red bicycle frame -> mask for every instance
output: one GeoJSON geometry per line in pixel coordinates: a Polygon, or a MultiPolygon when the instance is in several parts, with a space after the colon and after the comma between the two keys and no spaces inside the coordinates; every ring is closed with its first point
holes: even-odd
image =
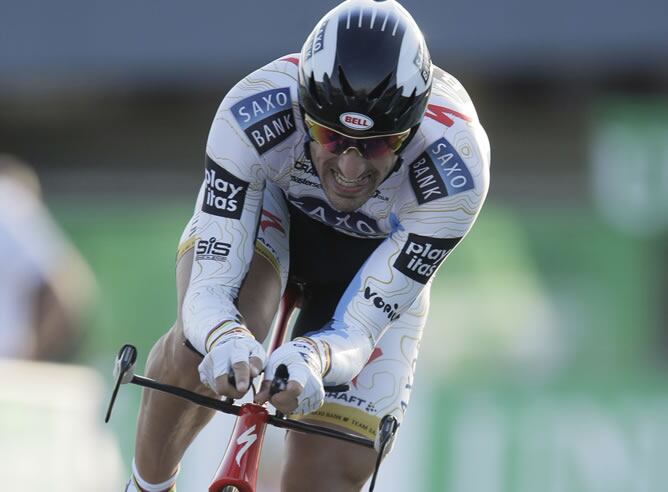
{"type": "Polygon", "coordinates": [[[209,488],[209,492],[221,492],[227,486],[234,486],[241,492],[255,492],[258,473],[260,456],[265,433],[268,415],[267,409],[259,405],[250,403],[242,406],[234,427],[227,449],[212,483],[209,488]]]}
{"type": "MultiPolygon", "coordinates": [[[[209,488],[209,492],[222,492],[225,486],[234,486],[241,492],[255,492],[262,446],[269,416],[267,409],[263,406],[252,403],[242,405],[224,456],[212,482],[209,488]]],[[[268,354],[282,344],[286,334],[289,320],[291,315],[301,298],[301,293],[297,287],[289,286],[281,300],[275,328],[269,346],[268,354]]]]}

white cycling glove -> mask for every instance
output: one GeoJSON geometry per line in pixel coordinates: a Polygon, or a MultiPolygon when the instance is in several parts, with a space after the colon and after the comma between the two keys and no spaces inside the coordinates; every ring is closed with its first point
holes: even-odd
{"type": "Polygon", "coordinates": [[[299,383],[303,387],[303,391],[297,396],[298,406],[291,414],[303,415],[313,412],[323,405],[325,394],[322,378],[324,364],[317,344],[312,340],[305,338],[297,338],[294,340],[283,344],[270,355],[265,371],[265,380],[273,380],[277,367],[282,364],[288,368],[289,380],[299,383]]]}
{"type": "Polygon", "coordinates": [[[251,333],[247,329],[238,327],[230,330],[219,336],[198,367],[200,378],[202,382],[216,391],[216,379],[224,374],[229,374],[232,370],[232,366],[239,362],[244,362],[250,365],[250,358],[255,357],[260,358],[263,368],[266,361],[266,352],[260,343],[254,339],[251,333]]]}

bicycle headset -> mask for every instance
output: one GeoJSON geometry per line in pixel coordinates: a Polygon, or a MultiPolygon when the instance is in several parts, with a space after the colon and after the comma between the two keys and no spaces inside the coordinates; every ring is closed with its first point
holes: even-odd
{"type": "Polygon", "coordinates": [[[433,76],[431,60],[423,34],[410,14],[395,0],[347,0],[326,14],[318,23],[305,42],[300,55],[299,82],[299,99],[302,116],[309,115],[309,120],[348,137],[359,139],[401,134],[410,130],[409,134],[395,151],[398,155],[412,138],[422,120],[431,90],[433,76]]]}

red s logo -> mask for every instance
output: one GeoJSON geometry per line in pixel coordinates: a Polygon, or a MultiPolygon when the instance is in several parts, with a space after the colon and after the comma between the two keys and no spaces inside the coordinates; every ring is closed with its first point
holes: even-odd
{"type": "Polygon", "coordinates": [[[267,228],[274,228],[283,234],[285,234],[285,230],[282,225],[280,218],[267,211],[263,209],[262,212],[262,218],[260,222],[260,227],[264,233],[267,228]]]}
{"type": "Polygon", "coordinates": [[[444,125],[450,127],[454,124],[454,120],[446,115],[448,114],[466,121],[470,122],[474,120],[470,117],[445,107],[432,104],[428,104],[425,116],[435,120],[444,125]]]}

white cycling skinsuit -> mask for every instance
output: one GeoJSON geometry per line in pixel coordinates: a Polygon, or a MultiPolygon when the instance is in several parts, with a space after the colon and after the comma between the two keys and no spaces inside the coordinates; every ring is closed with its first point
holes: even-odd
{"type": "Polygon", "coordinates": [[[289,208],[346,235],[379,242],[346,287],[326,326],[312,326],[310,336],[328,356],[325,385],[351,383],[348,392],[327,395],[325,405],[307,417],[341,426],[373,438],[379,417],[391,412],[401,420],[408,401],[419,343],[428,310],[431,279],[440,264],[472,227],[488,192],[490,153],[488,140],[466,91],[455,78],[435,66],[433,85],[424,119],[410,144],[401,152],[400,163],[381,184],[375,194],[358,210],[348,213],[339,212],[329,204],[307,150],[309,140],[298,103],[298,53],[278,59],[244,78],[227,94],[217,112],[207,142],[205,179],[201,187],[194,214],[181,237],[179,255],[194,247],[192,275],[183,307],[184,331],[192,346],[205,355],[222,333],[244,326],[235,301],[255,250],[274,265],[285,288],[289,271],[289,208]]]}

